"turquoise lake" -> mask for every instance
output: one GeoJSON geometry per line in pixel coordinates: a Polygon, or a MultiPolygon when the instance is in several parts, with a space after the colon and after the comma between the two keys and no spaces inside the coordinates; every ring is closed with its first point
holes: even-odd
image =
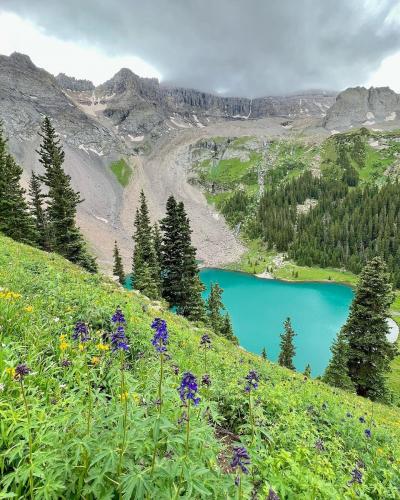
{"type": "Polygon", "coordinates": [[[203,269],[200,274],[203,282],[207,288],[203,295],[208,296],[210,284],[218,282],[223,289],[223,302],[232,319],[234,331],[242,347],[258,355],[265,346],[268,359],[274,361],[278,359],[280,334],[283,330],[283,323],[287,316],[291,318],[293,327],[297,335],[295,339],[296,351],[295,364],[297,371],[303,371],[307,363],[311,363],[312,377],[322,374],[330,359],[330,346],[337,333],[346,320],[353,295],[352,289],[348,286],[330,283],[295,283],[263,279],[244,273],[215,269],[203,269]]]}

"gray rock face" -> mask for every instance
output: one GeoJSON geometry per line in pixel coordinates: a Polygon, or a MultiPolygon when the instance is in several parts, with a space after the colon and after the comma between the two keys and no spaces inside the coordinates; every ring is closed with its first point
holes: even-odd
{"type": "Polygon", "coordinates": [[[67,76],[65,73],[60,73],[55,77],[58,84],[61,88],[65,90],[76,91],[80,92],[83,91],[93,91],[95,88],[94,84],[90,81],[85,79],[77,79],[74,77],[67,76]]]}
{"type": "Polygon", "coordinates": [[[107,154],[113,149],[118,148],[118,140],[109,130],[87,116],[79,107],[75,105],[63,91],[54,77],[45,71],[36,67],[27,56],[15,53],[8,57],[0,56],[0,118],[3,122],[6,134],[14,140],[31,140],[37,137],[37,133],[44,116],[49,116],[53,121],[55,127],[62,137],[64,142],[76,148],[85,147],[92,147],[99,155],[107,154]]]}
{"type": "Polygon", "coordinates": [[[356,87],[347,89],[338,95],[334,104],[328,111],[322,125],[331,130],[335,129],[340,130],[353,126],[367,125],[373,125],[379,122],[392,122],[400,119],[400,95],[396,93],[388,87],[371,88],[367,89],[363,87],[356,87]]]}

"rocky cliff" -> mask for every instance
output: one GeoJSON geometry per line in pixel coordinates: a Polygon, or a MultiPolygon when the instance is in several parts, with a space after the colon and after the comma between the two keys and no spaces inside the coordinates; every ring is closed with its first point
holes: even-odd
{"type": "Polygon", "coordinates": [[[347,89],[338,95],[335,102],[328,111],[324,119],[323,124],[328,130],[342,130],[354,126],[372,126],[379,123],[383,123],[391,126],[400,119],[400,95],[396,93],[388,87],[371,88],[367,89],[363,87],[358,87],[347,89]]]}

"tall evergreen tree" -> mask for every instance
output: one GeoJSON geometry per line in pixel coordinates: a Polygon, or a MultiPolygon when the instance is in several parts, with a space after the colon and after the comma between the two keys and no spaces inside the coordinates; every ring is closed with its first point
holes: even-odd
{"type": "Polygon", "coordinates": [[[30,208],[31,215],[33,216],[35,222],[37,237],[37,243],[42,250],[51,251],[48,230],[48,225],[45,210],[43,206],[43,201],[45,197],[41,190],[41,186],[39,178],[32,170],[29,186],[30,208]]]}
{"type": "Polygon", "coordinates": [[[24,197],[25,191],[20,185],[20,181],[23,170],[15,161],[11,155],[7,151],[6,141],[3,136],[2,129],[0,125],[0,231],[6,235],[18,241],[32,245],[35,244],[37,235],[35,229],[34,221],[29,212],[27,204],[24,197]]]}
{"type": "Polygon", "coordinates": [[[224,325],[224,318],[221,311],[225,309],[222,299],[222,295],[223,291],[218,283],[211,283],[210,293],[206,303],[207,307],[207,311],[208,321],[211,327],[215,333],[220,334],[222,329],[224,325]]]}
{"type": "Polygon", "coordinates": [[[234,335],[233,329],[230,317],[228,313],[227,313],[223,316],[222,321],[222,323],[220,331],[220,335],[226,338],[233,343],[237,345],[239,344],[238,338],[234,335]]]}
{"type": "Polygon", "coordinates": [[[70,176],[66,174],[63,168],[64,152],[54,129],[49,119],[45,117],[39,134],[42,139],[38,152],[39,156],[39,162],[44,166],[44,173],[40,179],[48,188],[46,213],[49,224],[49,232],[52,249],[72,262],[80,265],[91,272],[97,272],[97,267],[95,260],[88,252],[83,237],[76,224],[76,217],[77,205],[82,201],[79,194],[72,189],[70,176]]]}
{"type": "Polygon", "coordinates": [[[161,270],[162,262],[162,236],[159,225],[157,222],[153,225],[153,236],[154,248],[156,255],[158,265],[161,270]]]}
{"type": "Polygon", "coordinates": [[[156,299],[160,298],[160,270],[153,240],[153,235],[146,198],[143,191],[140,193],[140,206],[136,213],[135,222],[135,232],[133,237],[135,245],[134,247],[133,264],[132,270],[134,287],[152,299],[156,299]]]}
{"type": "Polygon", "coordinates": [[[161,273],[163,282],[162,287],[163,297],[168,301],[170,305],[176,307],[177,312],[193,320],[204,320],[204,302],[200,294],[204,288],[199,278],[199,272],[196,260],[196,252],[191,243],[191,232],[189,220],[186,214],[183,203],[177,203],[174,197],[170,196],[167,201],[165,218],[160,222],[163,233],[162,246],[162,266],[161,273]]]}
{"type": "Polygon", "coordinates": [[[113,269],[113,275],[118,277],[119,281],[119,282],[122,286],[125,282],[125,274],[124,272],[122,260],[117,243],[117,241],[115,241],[113,255],[114,260],[113,269]]]}
{"type": "Polygon", "coordinates": [[[281,339],[280,344],[280,352],[278,362],[280,365],[295,371],[295,369],[293,362],[293,358],[295,355],[295,348],[293,340],[296,335],[292,327],[290,318],[287,318],[284,323],[284,332],[280,336],[281,339]]]}
{"type": "Polygon", "coordinates": [[[396,355],[396,347],[387,340],[389,329],[387,322],[389,315],[389,308],[394,299],[394,295],[389,275],[385,264],[380,257],[376,257],[367,263],[360,274],[360,278],[350,310],[349,318],[343,328],[343,332],[348,344],[348,373],[355,386],[357,394],[375,400],[384,400],[387,396],[387,389],[385,381],[385,377],[390,368],[390,363],[396,355]]]}
{"type": "Polygon", "coordinates": [[[267,360],[267,354],[266,349],[264,346],[261,353],[261,356],[263,360],[267,360]]]}
{"type": "Polygon", "coordinates": [[[304,371],[304,376],[305,376],[309,378],[311,377],[311,368],[310,364],[307,364],[304,371]]]}
{"type": "Polygon", "coordinates": [[[322,378],[324,382],[336,387],[349,391],[354,392],[354,385],[348,373],[348,343],[342,328],[331,347],[332,356],[322,378]]]}

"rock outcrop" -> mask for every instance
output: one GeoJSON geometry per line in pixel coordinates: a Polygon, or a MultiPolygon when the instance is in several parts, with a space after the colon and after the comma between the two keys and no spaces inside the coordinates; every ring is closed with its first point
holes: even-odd
{"type": "Polygon", "coordinates": [[[323,122],[323,126],[330,130],[342,130],[354,126],[359,126],[363,125],[370,126],[380,123],[393,122],[400,120],[400,95],[396,93],[388,87],[371,88],[367,89],[363,87],[356,87],[354,88],[349,88],[339,94],[333,106],[329,109],[323,122]]]}
{"type": "Polygon", "coordinates": [[[60,73],[55,77],[57,82],[62,89],[81,92],[82,91],[93,91],[95,88],[94,84],[90,81],[85,79],[77,79],[74,77],[68,76],[64,73],[60,73]]]}

